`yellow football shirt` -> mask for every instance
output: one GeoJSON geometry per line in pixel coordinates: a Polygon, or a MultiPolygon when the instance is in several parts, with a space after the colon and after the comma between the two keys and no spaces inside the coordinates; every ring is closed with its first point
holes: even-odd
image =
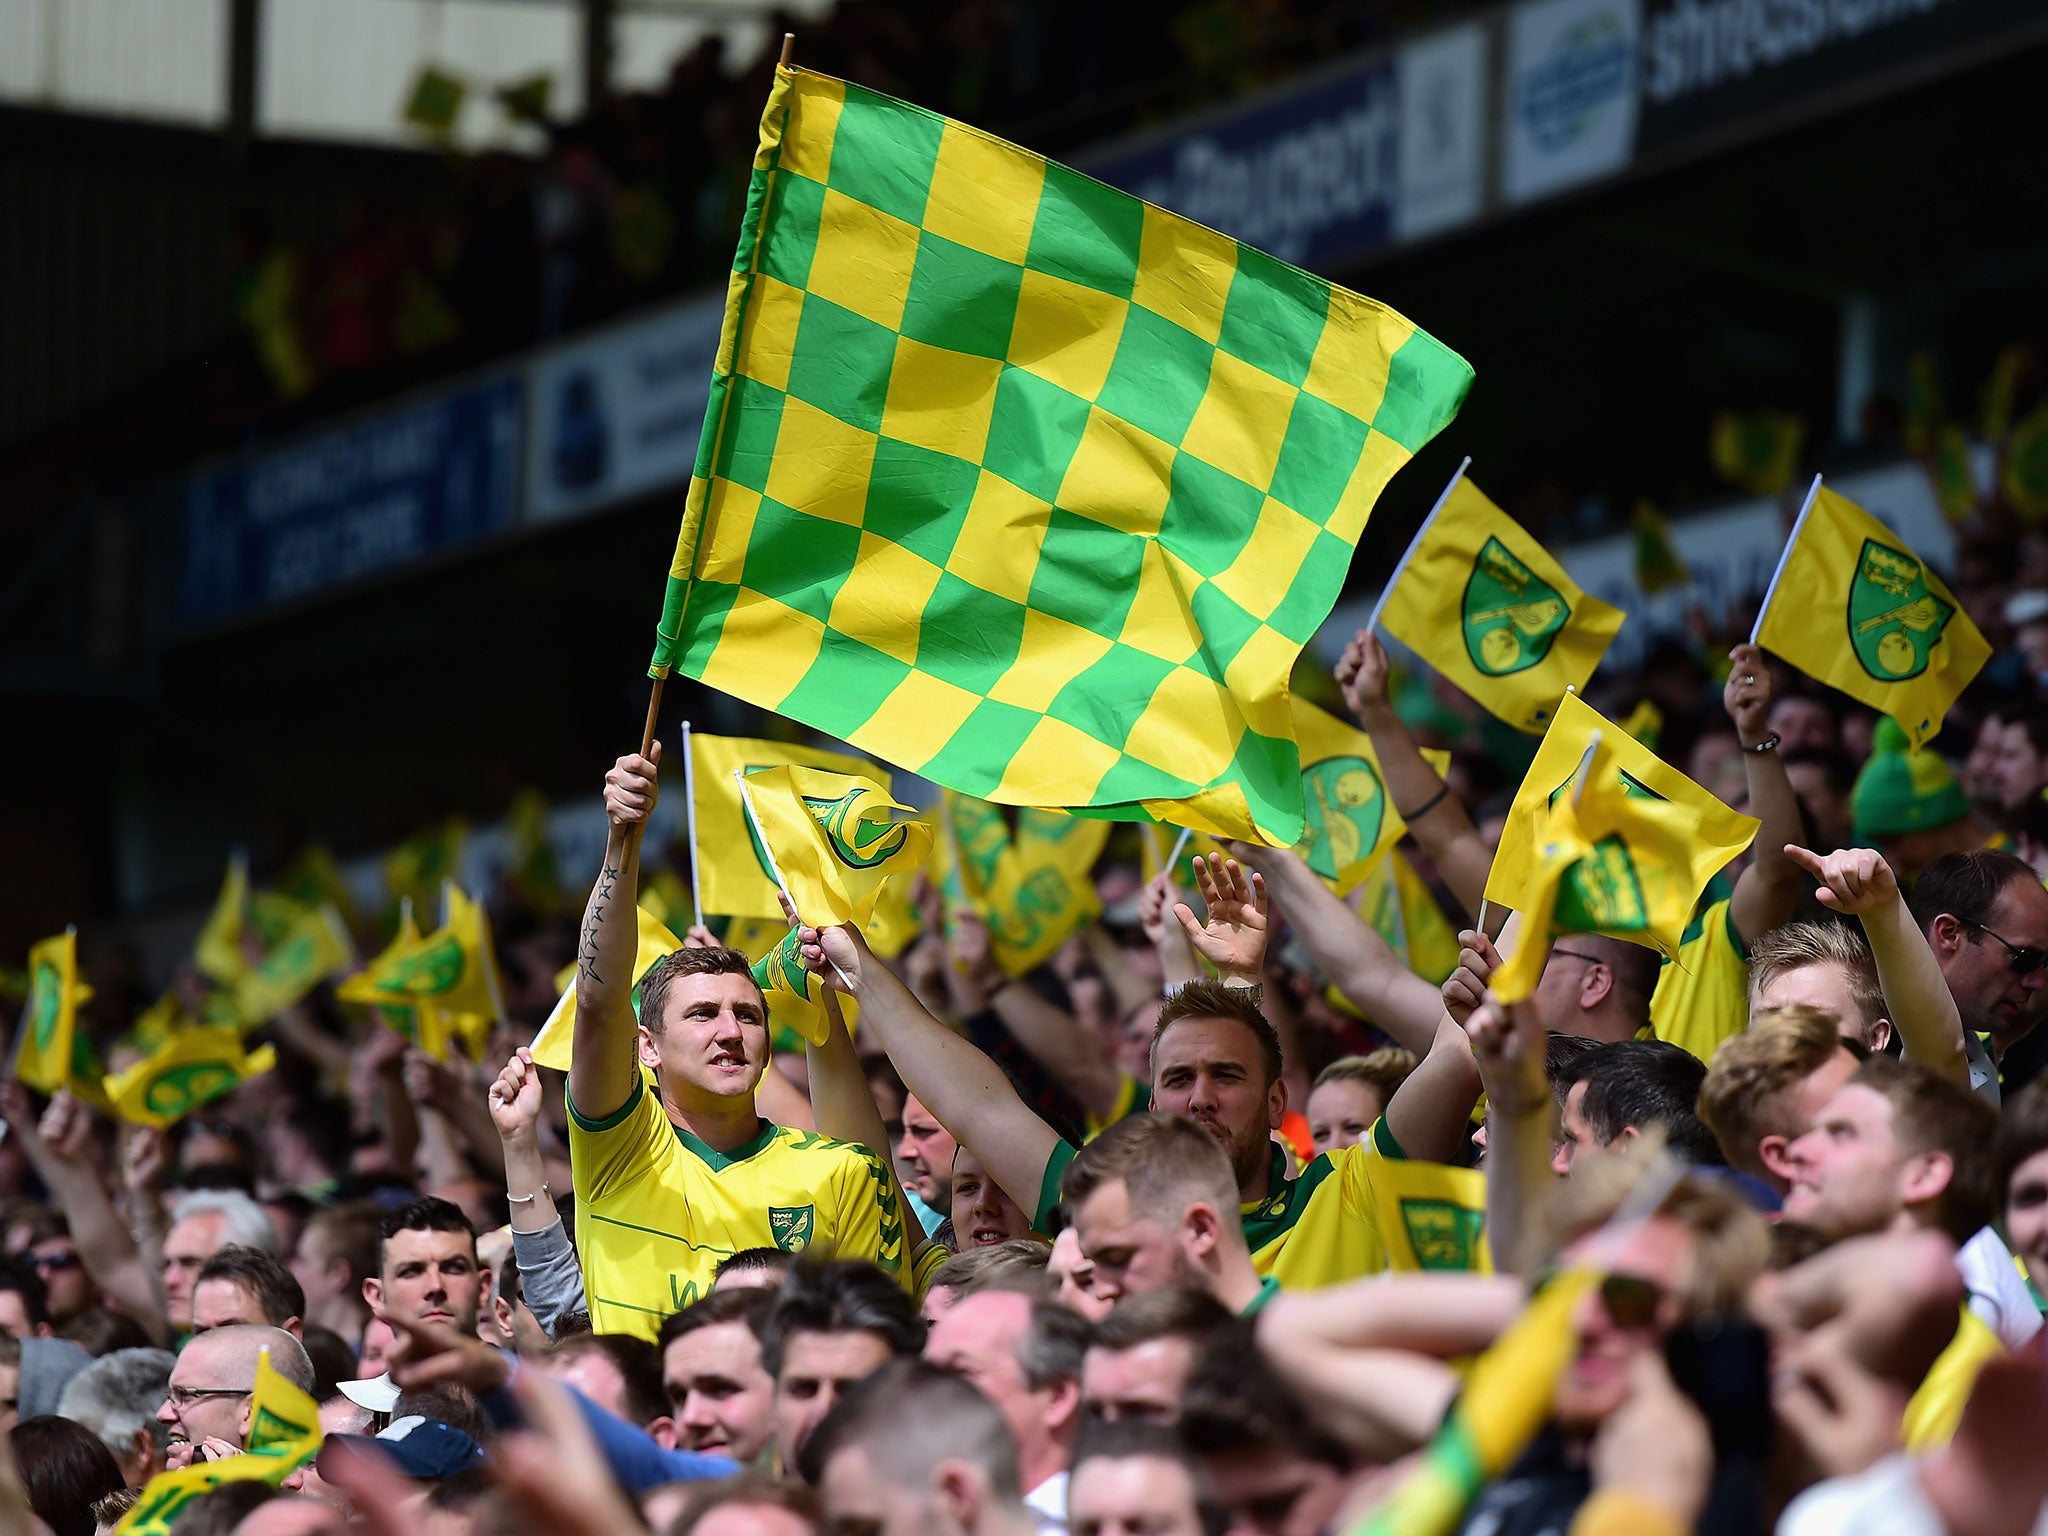
{"type": "Polygon", "coordinates": [[[1964,1304],[1957,1331],[1927,1373],[1907,1405],[1901,1424],[1901,1436],[1908,1452],[1925,1455],[1944,1448],[1953,1437],[1978,1374],[1986,1362],[2004,1353],[2003,1346],[1993,1329],[1964,1304]]]}
{"type": "Polygon", "coordinates": [[[766,1247],[872,1261],[906,1281],[903,1215],[887,1169],[866,1147],[762,1121],[755,1139],[721,1154],[670,1121],[640,1077],[624,1107],[601,1120],[588,1120],[570,1105],[570,1148],[577,1200],[577,1236],[593,1330],[654,1337],[663,1319],[709,1292],[719,1263],[739,1250],[766,1247]]]}
{"type": "Polygon", "coordinates": [[[1727,898],[1701,908],[1683,933],[1678,959],[1664,961],[1648,1010],[1654,1037],[1678,1045],[1704,1062],[1710,1061],[1721,1043],[1747,1029],[1749,964],[1746,948],[1734,925],[1727,898]]]}
{"type": "MultiPolygon", "coordinates": [[[[1285,1154],[1279,1146],[1272,1147],[1268,1197],[1241,1205],[1241,1220],[1256,1271],[1288,1290],[1317,1289],[1386,1270],[1491,1270],[1483,1230],[1485,1199],[1483,1174],[1407,1159],[1381,1121],[1367,1141],[1315,1158],[1292,1180],[1285,1179],[1285,1154]]],[[[1063,1173],[1079,1150],[1062,1142],[1049,1160],[1033,1225],[1049,1231],[1063,1173]]]]}

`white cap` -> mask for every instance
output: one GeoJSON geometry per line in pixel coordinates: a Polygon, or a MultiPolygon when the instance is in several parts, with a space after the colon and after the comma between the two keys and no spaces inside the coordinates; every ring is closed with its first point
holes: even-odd
{"type": "Polygon", "coordinates": [[[387,1372],[376,1377],[340,1381],[335,1385],[340,1394],[357,1405],[377,1414],[389,1414],[395,1411],[401,1393],[387,1372]]]}

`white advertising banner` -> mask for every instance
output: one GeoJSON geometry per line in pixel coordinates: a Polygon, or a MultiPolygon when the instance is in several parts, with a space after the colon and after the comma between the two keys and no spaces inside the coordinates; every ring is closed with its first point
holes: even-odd
{"type": "Polygon", "coordinates": [[[1512,11],[1507,21],[1506,72],[1502,120],[1502,192],[1508,203],[1525,203],[1619,171],[1632,157],[1637,123],[1637,53],[1640,19],[1637,0],[1529,0],[1512,11]]]}

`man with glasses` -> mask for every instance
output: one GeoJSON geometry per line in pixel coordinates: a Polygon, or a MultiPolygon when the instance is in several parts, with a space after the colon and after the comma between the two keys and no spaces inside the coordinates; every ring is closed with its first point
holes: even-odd
{"type": "MultiPolygon", "coordinates": [[[[1961,1018],[1970,1087],[1996,1104],[2001,1097],[1997,1063],[2048,1014],[2048,890],[2025,862],[2004,852],[1983,849],[1937,857],[1923,869],[1908,898],[1912,916],[1926,937],[1961,1018]]],[[[1903,1031],[1903,1010],[1893,1003],[1903,1031]]]]}
{"type": "Polygon", "coordinates": [[[166,1398],[155,1417],[168,1429],[167,1468],[174,1470],[197,1462],[221,1459],[241,1451],[260,1354],[268,1348],[272,1367],[288,1381],[311,1394],[315,1381],[312,1365],[299,1341],[279,1328],[239,1325],[212,1329],[193,1338],[181,1352],[172,1371],[166,1398]]]}

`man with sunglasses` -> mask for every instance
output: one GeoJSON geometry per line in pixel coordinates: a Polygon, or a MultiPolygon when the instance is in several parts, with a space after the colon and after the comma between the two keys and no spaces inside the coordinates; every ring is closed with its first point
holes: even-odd
{"type": "MultiPolygon", "coordinates": [[[[2048,1014],[2048,890],[2025,862],[1999,850],[1982,849],[1937,857],[1921,873],[1908,898],[1912,916],[1926,937],[1960,1016],[1971,1087],[1995,1104],[2001,1096],[1997,1063],[2048,1014]]],[[[1894,1001],[1895,1015],[1904,1029],[1903,1010],[1894,1001]]]]}

